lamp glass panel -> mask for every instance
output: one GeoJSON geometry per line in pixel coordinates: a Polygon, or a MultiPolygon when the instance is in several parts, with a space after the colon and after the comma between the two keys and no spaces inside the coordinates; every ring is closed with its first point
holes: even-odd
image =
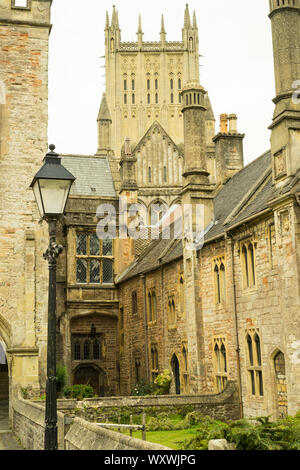
{"type": "Polygon", "coordinates": [[[41,197],[40,189],[39,187],[39,183],[37,179],[33,186],[33,190],[34,194],[38,207],[41,217],[45,216],[44,215],[44,211],[42,202],[41,197]]]}
{"type": "Polygon", "coordinates": [[[45,210],[45,214],[63,214],[68,196],[71,182],[67,180],[52,180],[40,179],[40,188],[45,210]]]}

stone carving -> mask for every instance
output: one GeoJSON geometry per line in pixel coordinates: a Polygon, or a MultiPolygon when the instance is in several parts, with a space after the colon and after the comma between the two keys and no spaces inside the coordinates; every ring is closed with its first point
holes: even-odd
{"type": "Polygon", "coordinates": [[[286,158],[285,151],[283,150],[274,155],[275,172],[275,176],[277,177],[281,175],[286,173],[286,158]]]}

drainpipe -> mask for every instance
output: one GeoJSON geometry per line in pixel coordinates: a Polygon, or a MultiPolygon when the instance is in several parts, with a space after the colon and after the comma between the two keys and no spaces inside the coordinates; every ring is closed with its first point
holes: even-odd
{"type": "MultiPolygon", "coordinates": [[[[167,326],[166,321],[167,317],[165,314],[165,284],[164,271],[164,267],[162,263],[162,260],[160,258],[161,279],[161,311],[163,327],[163,333],[164,331],[163,338],[164,343],[163,346],[164,354],[164,358],[167,358],[167,354],[166,346],[167,342],[167,326]]],[[[168,369],[168,366],[166,366],[165,369],[168,369]]],[[[167,359],[167,363],[168,363],[168,359],[167,359]]]]}
{"type": "Polygon", "coordinates": [[[230,237],[231,241],[231,257],[232,275],[233,297],[233,306],[235,321],[236,344],[236,348],[237,368],[238,380],[239,398],[240,414],[241,418],[243,418],[243,412],[242,389],[241,373],[240,350],[239,336],[238,323],[237,307],[236,292],[235,274],[234,263],[234,237],[230,232],[226,232],[226,236],[230,237]]]}
{"type": "Polygon", "coordinates": [[[146,277],[144,274],[140,276],[143,281],[144,299],[144,325],[145,345],[145,362],[146,376],[146,380],[150,383],[149,362],[149,351],[148,346],[149,348],[148,341],[148,328],[147,307],[147,303],[146,282],[146,277]]]}

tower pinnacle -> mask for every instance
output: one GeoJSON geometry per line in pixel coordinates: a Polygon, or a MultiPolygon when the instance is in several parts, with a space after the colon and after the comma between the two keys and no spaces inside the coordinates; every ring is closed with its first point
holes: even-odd
{"type": "Polygon", "coordinates": [[[119,29],[119,25],[118,12],[116,9],[115,5],[113,5],[112,21],[111,24],[112,28],[119,29]]]}
{"type": "Polygon", "coordinates": [[[162,14],[161,23],[161,33],[166,34],[164,22],[164,17],[162,14]]]}
{"type": "Polygon", "coordinates": [[[198,29],[197,22],[196,13],[194,10],[193,17],[193,27],[194,29],[198,29]]]}
{"type": "Polygon", "coordinates": [[[138,34],[143,34],[142,28],[141,15],[139,15],[138,30],[138,34]]]}
{"type": "Polygon", "coordinates": [[[192,25],[191,24],[191,20],[189,11],[189,7],[187,3],[186,5],[184,21],[184,29],[191,29],[192,25]]]}

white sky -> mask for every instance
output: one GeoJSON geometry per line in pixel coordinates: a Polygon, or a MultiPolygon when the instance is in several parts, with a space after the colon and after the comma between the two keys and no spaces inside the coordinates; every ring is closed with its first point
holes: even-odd
{"type": "MultiPolygon", "coordinates": [[[[122,41],[135,41],[138,23],[138,15],[141,14],[145,41],[158,41],[161,22],[161,14],[164,14],[167,40],[181,40],[186,0],[133,0],[129,1],[119,0],[53,0],[52,19],[53,27],[50,39],[49,87],[49,143],[54,143],[59,153],[95,154],[97,146],[97,128],[96,121],[102,94],[105,89],[105,69],[100,67],[106,63],[100,57],[105,55],[104,36],[106,9],[111,17],[113,3],[118,7],[122,41]]],[[[274,106],[272,100],[275,95],[271,33],[271,25],[268,16],[269,0],[189,0],[190,15],[196,10],[199,32],[199,44],[201,57],[200,82],[208,90],[216,118],[216,132],[219,132],[219,115],[223,113],[236,113],[238,117],[238,130],[246,135],[244,143],[245,155],[245,163],[248,163],[270,148],[268,127],[271,123],[274,106]]]]}

